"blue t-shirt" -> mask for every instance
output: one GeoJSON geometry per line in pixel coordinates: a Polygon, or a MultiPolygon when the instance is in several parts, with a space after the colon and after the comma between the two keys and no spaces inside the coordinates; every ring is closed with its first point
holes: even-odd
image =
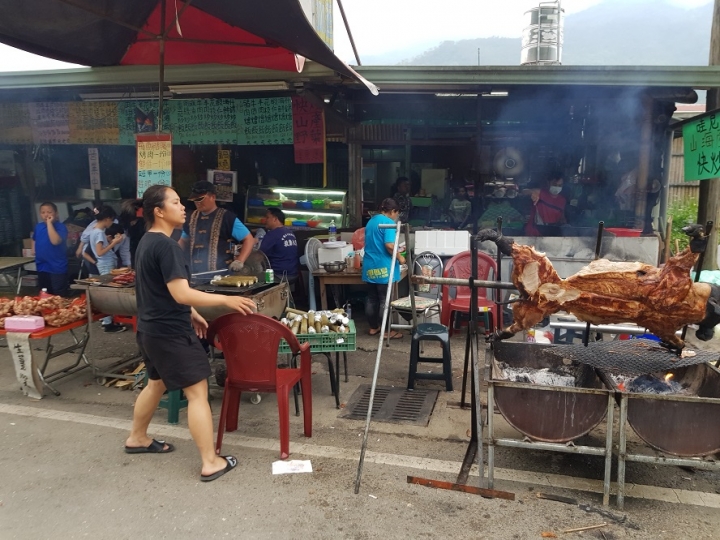
{"type": "Polygon", "coordinates": [[[273,270],[280,278],[284,272],[289,277],[297,275],[298,267],[297,241],[294,233],[285,227],[279,227],[275,229],[268,231],[263,238],[259,249],[266,254],[273,270]]]}
{"type": "MultiPolygon", "coordinates": [[[[384,224],[396,225],[392,219],[382,214],[377,214],[370,219],[365,228],[365,251],[362,268],[362,278],[365,282],[381,284],[387,284],[389,280],[390,266],[392,259],[391,254],[386,250],[385,243],[394,243],[396,234],[395,229],[381,229],[377,226],[384,224]]],[[[399,262],[396,260],[393,276],[393,282],[400,281],[400,273],[399,262]]]]}
{"type": "Polygon", "coordinates": [[[67,274],[68,263],[66,251],[66,242],[68,234],[66,226],[59,222],[54,222],[54,228],[63,241],[58,245],[53,245],[49,238],[46,222],[36,224],[34,234],[36,267],[39,272],[46,272],[56,274],[67,274]]]}
{"type": "Polygon", "coordinates": [[[117,258],[113,249],[109,250],[103,256],[98,255],[97,248],[97,244],[101,243],[104,249],[109,245],[106,234],[105,229],[94,228],[91,232],[89,238],[89,242],[93,253],[96,259],[98,267],[103,266],[112,266],[113,268],[116,266],[117,258]]]}

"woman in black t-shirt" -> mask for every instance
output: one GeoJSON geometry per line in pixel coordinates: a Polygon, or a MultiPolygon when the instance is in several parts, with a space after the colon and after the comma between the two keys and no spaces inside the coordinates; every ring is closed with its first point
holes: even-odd
{"type": "Polygon", "coordinates": [[[189,288],[189,271],[182,249],[170,236],[174,230],[185,223],[185,209],[175,191],[167,186],[151,186],[143,195],[143,212],[148,230],[139,243],[135,257],[136,279],[136,291],[138,310],[137,341],[145,363],[149,379],[135,404],[132,429],[125,443],[125,453],[166,453],[174,450],[173,445],[152,439],[147,433],[148,426],[165,390],[183,390],[188,400],[188,425],[202,458],[201,481],[212,481],[233,469],[238,464],[234,456],[216,456],[213,442],[213,422],[208,400],[208,378],[210,374],[208,359],[198,337],[205,337],[208,324],[191,306],[222,306],[248,315],[256,304],[246,297],[208,294],[189,288]]]}

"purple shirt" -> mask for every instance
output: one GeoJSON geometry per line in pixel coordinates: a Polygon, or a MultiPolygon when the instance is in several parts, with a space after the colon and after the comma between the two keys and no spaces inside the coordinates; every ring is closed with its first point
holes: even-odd
{"type": "Polygon", "coordinates": [[[294,233],[285,227],[280,227],[273,230],[268,231],[263,238],[259,249],[267,256],[271,266],[277,277],[281,277],[284,272],[289,277],[297,276],[298,270],[297,240],[294,233]]]}

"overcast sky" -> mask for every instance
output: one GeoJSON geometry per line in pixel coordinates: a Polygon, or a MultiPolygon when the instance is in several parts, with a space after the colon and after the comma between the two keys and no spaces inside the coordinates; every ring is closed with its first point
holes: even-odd
{"type": "MultiPolygon", "coordinates": [[[[430,48],[443,41],[495,36],[519,37],[525,22],[523,15],[525,11],[538,5],[537,0],[342,0],[359,53],[361,60],[396,53],[398,61],[406,57],[404,51],[430,48]]],[[[0,71],[18,71],[56,69],[75,66],[36,56],[0,44],[0,71]]],[[[348,63],[356,64],[338,8],[335,3],[335,53],[348,63]]],[[[567,15],[607,1],[629,2],[643,0],[564,0],[562,4],[567,15]]],[[[664,0],[668,3],[688,8],[709,4],[714,0],[664,0]]]]}

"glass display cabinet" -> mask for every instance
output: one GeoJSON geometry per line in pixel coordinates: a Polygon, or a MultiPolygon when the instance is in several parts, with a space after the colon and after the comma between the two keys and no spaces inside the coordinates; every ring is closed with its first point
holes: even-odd
{"type": "Polygon", "coordinates": [[[285,225],[289,227],[301,227],[327,229],[333,219],[338,229],[346,225],[347,217],[347,192],[338,190],[272,186],[250,186],[247,191],[245,214],[245,223],[249,225],[260,225],[264,224],[266,210],[271,207],[280,208],[286,215],[285,225]]]}

